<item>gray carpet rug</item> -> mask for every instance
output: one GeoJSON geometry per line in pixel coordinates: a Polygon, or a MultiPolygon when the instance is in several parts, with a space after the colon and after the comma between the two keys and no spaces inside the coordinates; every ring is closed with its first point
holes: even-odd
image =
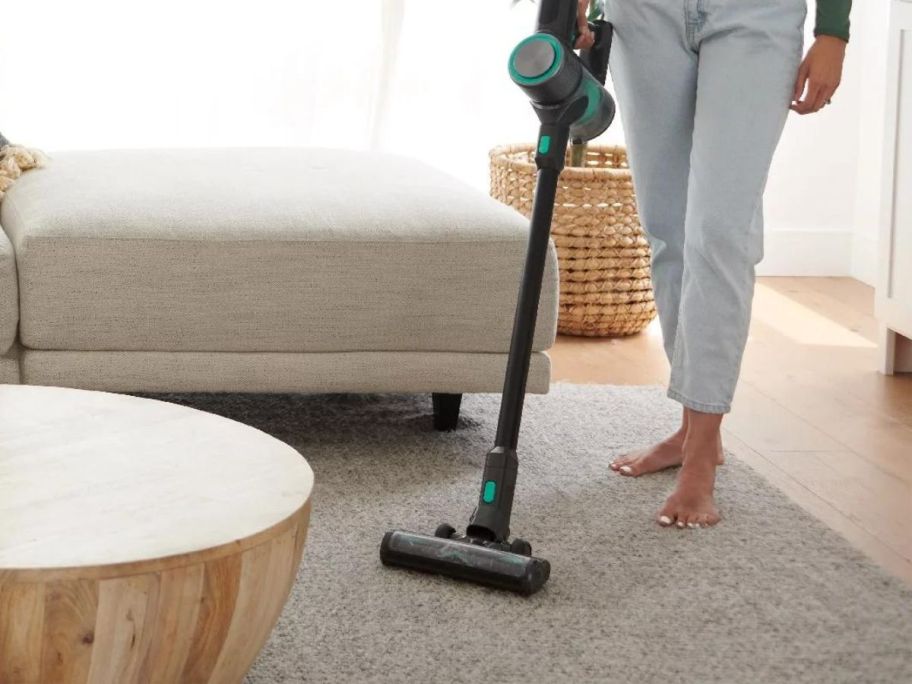
{"type": "Polygon", "coordinates": [[[430,533],[442,520],[463,525],[478,492],[481,465],[494,433],[499,398],[491,395],[466,396],[460,430],[445,435],[431,430],[429,396],[343,396],[157,395],[256,426],[297,447],[315,470],[316,484],[311,530],[299,578],[277,628],[248,677],[249,684],[297,682],[662,682],[912,682],[912,589],[890,577],[734,457],[721,471],[717,489],[724,522],[713,530],[667,530],[652,523],[654,513],[673,483],[673,472],[631,481],[615,475],[606,467],[610,455],[651,442],[675,428],[679,409],[657,389],[556,385],[550,395],[529,397],[521,438],[521,468],[512,527],[553,564],[551,580],[539,594],[527,598],[380,566],[377,547],[386,529],[400,527],[430,533]]]}

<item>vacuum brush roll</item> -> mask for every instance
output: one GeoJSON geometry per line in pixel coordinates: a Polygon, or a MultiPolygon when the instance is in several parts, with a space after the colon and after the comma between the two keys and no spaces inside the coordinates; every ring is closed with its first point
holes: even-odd
{"type": "Polygon", "coordinates": [[[543,586],[550,574],[550,565],[547,560],[489,547],[475,540],[434,537],[398,530],[385,533],[380,550],[380,557],[383,565],[393,565],[429,573],[444,575],[515,592],[525,595],[531,595],[543,586]]]}

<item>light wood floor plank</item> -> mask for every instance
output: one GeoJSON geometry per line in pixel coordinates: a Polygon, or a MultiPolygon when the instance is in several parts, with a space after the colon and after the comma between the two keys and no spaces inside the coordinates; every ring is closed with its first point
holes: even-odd
{"type": "Polygon", "coordinates": [[[840,534],[855,547],[892,574],[912,584],[912,560],[895,551],[855,521],[837,506],[831,504],[806,485],[798,481],[760,453],[752,449],[736,437],[726,432],[723,437],[727,448],[747,463],[806,511],[840,534]]]}
{"type": "Polygon", "coordinates": [[[912,496],[906,484],[886,475],[862,461],[849,452],[776,452],[771,459],[777,466],[899,554],[912,559],[912,539],[907,522],[912,514],[912,496]],[[883,516],[884,509],[890,511],[891,515],[883,516]],[[878,501],[878,507],[871,506],[872,501],[878,501]]]}

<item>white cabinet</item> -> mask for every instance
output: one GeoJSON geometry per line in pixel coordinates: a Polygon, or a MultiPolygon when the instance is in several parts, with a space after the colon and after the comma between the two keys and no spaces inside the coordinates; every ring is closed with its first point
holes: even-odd
{"type": "Polygon", "coordinates": [[[912,0],[892,0],[889,36],[884,163],[884,179],[878,279],[876,297],[876,309],[881,331],[880,347],[882,372],[889,374],[896,372],[912,372],[912,0]]]}

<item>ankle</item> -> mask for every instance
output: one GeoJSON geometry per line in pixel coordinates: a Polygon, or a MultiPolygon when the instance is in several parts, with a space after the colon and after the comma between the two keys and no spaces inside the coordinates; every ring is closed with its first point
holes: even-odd
{"type": "Polygon", "coordinates": [[[710,455],[709,451],[699,450],[684,454],[682,465],[677,481],[679,486],[691,491],[701,492],[705,494],[712,494],[714,487],[716,471],[719,464],[718,460],[710,455]]]}
{"type": "Polygon", "coordinates": [[[723,414],[704,413],[689,409],[685,409],[685,418],[683,422],[689,439],[705,440],[718,439],[721,432],[721,426],[723,414]]]}
{"type": "Polygon", "coordinates": [[[699,435],[688,434],[681,445],[684,457],[684,465],[699,466],[703,465],[714,468],[721,463],[722,455],[721,436],[717,434],[699,435]]]}

